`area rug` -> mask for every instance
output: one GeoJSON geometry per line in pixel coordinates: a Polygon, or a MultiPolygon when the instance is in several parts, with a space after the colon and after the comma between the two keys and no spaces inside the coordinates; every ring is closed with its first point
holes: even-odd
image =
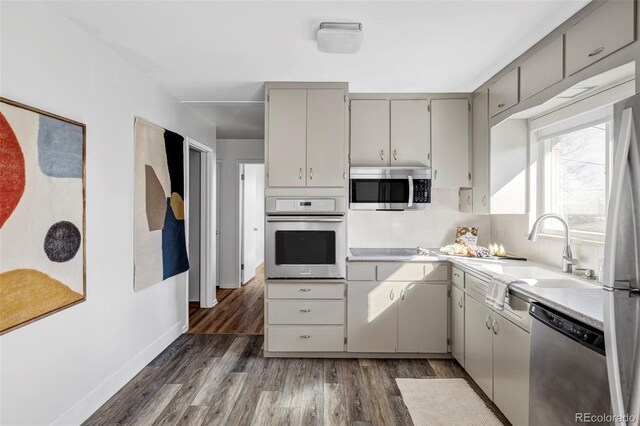
{"type": "Polygon", "coordinates": [[[479,396],[475,392],[464,379],[410,379],[398,378],[396,380],[404,402],[407,407],[413,422],[416,426],[429,425],[475,425],[481,426],[503,425],[500,421],[479,396]]]}

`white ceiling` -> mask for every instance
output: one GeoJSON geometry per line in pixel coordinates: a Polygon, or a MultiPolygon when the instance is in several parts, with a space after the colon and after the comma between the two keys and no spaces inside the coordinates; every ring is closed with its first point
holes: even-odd
{"type": "MultiPolygon", "coordinates": [[[[250,101],[263,100],[263,81],[348,81],[352,92],[471,92],[590,1],[584,0],[509,0],[498,1],[470,0],[466,1],[226,1],[126,1],[54,2],[54,7],[157,81],[180,101],[250,101]],[[351,55],[326,54],[316,50],[315,33],[321,21],[355,21],[363,23],[364,39],[361,52],[351,55]]],[[[196,104],[195,108],[216,122],[226,132],[242,134],[243,118],[252,119],[247,129],[259,127],[256,105],[232,106],[228,103],[219,105],[196,104]]]]}

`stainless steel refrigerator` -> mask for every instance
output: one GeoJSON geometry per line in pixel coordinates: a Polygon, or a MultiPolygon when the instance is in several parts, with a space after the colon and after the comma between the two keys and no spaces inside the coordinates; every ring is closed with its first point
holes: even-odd
{"type": "Polygon", "coordinates": [[[613,423],[620,425],[637,425],[640,420],[640,141],[640,95],[636,95],[614,105],[614,150],[610,196],[607,215],[607,227],[602,281],[604,286],[604,319],[607,366],[613,413],[613,423]]]}

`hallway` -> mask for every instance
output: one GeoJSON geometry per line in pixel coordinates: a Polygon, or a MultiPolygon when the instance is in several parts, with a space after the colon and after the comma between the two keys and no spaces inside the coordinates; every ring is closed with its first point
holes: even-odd
{"type": "Polygon", "coordinates": [[[218,304],[212,308],[204,309],[199,307],[198,303],[190,303],[189,310],[189,328],[188,333],[197,334],[237,334],[260,335],[264,334],[264,263],[257,268],[255,277],[239,289],[217,289],[217,295],[218,304]]]}

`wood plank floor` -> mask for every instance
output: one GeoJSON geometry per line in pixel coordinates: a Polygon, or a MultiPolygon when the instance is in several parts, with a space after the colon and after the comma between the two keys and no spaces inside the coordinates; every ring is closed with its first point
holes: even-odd
{"type": "Polygon", "coordinates": [[[239,289],[217,289],[216,296],[218,304],[212,308],[204,309],[199,307],[198,303],[189,304],[189,333],[218,334],[218,333],[259,335],[264,334],[264,263],[257,268],[255,277],[239,289]]]}
{"type": "MultiPolygon", "coordinates": [[[[411,420],[394,379],[399,377],[414,378],[466,378],[478,393],[477,387],[454,360],[286,359],[262,358],[263,336],[186,334],[180,337],[86,421],[85,425],[124,424],[161,425],[412,425],[411,420]]],[[[486,403],[504,423],[509,424],[494,405],[483,396],[486,403]]]]}

